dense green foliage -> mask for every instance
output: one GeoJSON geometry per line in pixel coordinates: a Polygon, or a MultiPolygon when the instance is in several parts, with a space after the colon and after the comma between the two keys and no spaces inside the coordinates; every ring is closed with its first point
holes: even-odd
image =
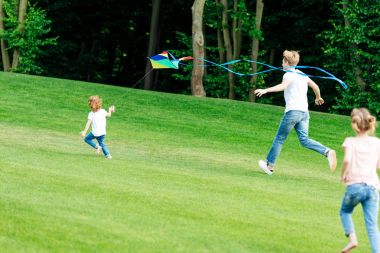
{"type": "MultiPolygon", "coordinates": [[[[229,252],[295,253],[316,252],[339,252],[347,240],[342,231],[338,211],[344,188],[339,183],[339,171],[332,173],[328,170],[326,158],[300,146],[294,132],[290,135],[282,151],[275,174],[269,177],[258,169],[257,160],[264,157],[275,133],[283,108],[235,101],[175,95],[73,81],[5,73],[0,73],[0,125],[1,151],[0,168],[0,247],[2,252],[229,252]],[[107,122],[107,143],[113,156],[112,160],[97,157],[78,135],[88,118],[87,96],[97,94],[104,98],[104,107],[116,103],[116,112],[107,122]]],[[[344,138],[352,134],[349,117],[311,112],[310,136],[337,150],[340,161],[342,155],[340,146],[344,138]]],[[[354,217],[360,243],[357,253],[370,252],[360,207],[354,217]]]]}
{"type": "Polygon", "coordinates": [[[4,21],[5,29],[0,35],[0,37],[7,42],[7,50],[11,58],[14,48],[20,50],[21,54],[18,67],[11,71],[32,74],[47,74],[48,69],[44,69],[44,65],[40,62],[42,57],[49,57],[44,51],[47,46],[56,45],[56,38],[49,37],[51,21],[47,18],[46,11],[29,4],[26,18],[24,31],[22,33],[18,28],[18,13],[16,7],[16,0],[11,0],[9,1],[4,1],[4,7],[5,17],[4,21]]]}
{"type": "Polygon", "coordinates": [[[326,67],[333,70],[338,74],[343,77],[350,87],[347,91],[343,91],[337,99],[336,104],[333,108],[338,112],[343,113],[348,113],[354,107],[367,107],[374,113],[380,116],[380,30],[380,1],[376,0],[365,1],[353,0],[343,2],[335,5],[337,13],[330,22],[333,26],[333,30],[323,32],[321,37],[325,40],[324,52],[326,55],[326,67]],[[358,82],[357,77],[362,78],[362,83],[358,82]],[[347,5],[344,9],[342,3],[347,5]]]}

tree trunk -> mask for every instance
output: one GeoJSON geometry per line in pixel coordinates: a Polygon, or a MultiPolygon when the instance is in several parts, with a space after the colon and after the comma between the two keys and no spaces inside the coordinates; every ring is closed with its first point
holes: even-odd
{"type": "MultiPolygon", "coordinates": [[[[223,49],[224,49],[223,35],[220,29],[217,29],[217,39],[218,47],[219,59],[219,63],[224,63],[225,61],[225,54],[223,49]]],[[[215,0],[218,14],[219,17],[219,15],[221,16],[222,14],[219,10],[220,0],[215,0]]]]}
{"type": "MultiPolygon", "coordinates": [[[[152,0],[152,12],[151,16],[150,33],[149,42],[148,53],[148,57],[149,57],[155,54],[157,49],[158,35],[158,29],[159,19],[161,0],[152,0]]],[[[152,81],[156,78],[154,78],[154,73],[149,71],[153,70],[152,69],[151,64],[149,60],[147,60],[146,68],[145,70],[145,74],[147,75],[144,82],[144,89],[147,90],[151,90],[153,89],[153,85],[152,81]]]]}
{"type": "MultiPolygon", "coordinates": [[[[24,34],[25,27],[25,23],[28,0],[20,0],[18,16],[18,25],[17,29],[19,34],[19,37],[22,38],[24,34]]],[[[13,53],[12,68],[13,69],[17,69],[19,63],[20,51],[18,48],[15,48],[13,53]]]]}
{"type": "MultiPolygon", "coordinates": [[[[226,54],[227,61],[235,60],[240,57],[242,40],[242,30],[241,32],[242,20],[239,18],[234,18],[231,26],[229,25],[228,10],[228,5],[227,0],[221,0],[221,4],[223,5],[222,22],[223,36],[226,54]]],[[[235,99],[235,80],[236,76],[230,72],[228,74],[229,93],[228,95],[229,99],[235,99]]],[[[233,0],[233,12],[237,14],[238,10],[238,3],[245,0],[233,0]]],[[[228,65],[228,68],[233,68],[233,65],[228,65]]]]}
{"type": "MultiPolygon", "coordinates": [[[[9,55],[7,49],[7,44],[5,40],[3,39],[1,39],[1,51],[3,67],[3,70],[6,72],[10,70],[10,62],[9,55]]],[[[5,16],[3,6],[4,8],[4,0],[0,0],[0,32],[1,32],[5,31],[4,20],[5,16]]]]}
{"type": "Polygon", "coordinates": [[[269,61],[269,65],[273,65],[272,66],[274,65],[274,61],[276,50],[277,49],[272,48],[270,51],[269,61]]]}
{"type": "MultiPolygon", "coordinates": [[[[257,0],[256,3],[256,24],[255,29],[260,32],[261,27],[261,23],[264,6],[263,0],[257,0]]],[[[259,38],[255,37],[254,36],[252,43],[252,60],[257,62],[259,50],[259,38]]],[[[252,87],[249,93],[249,99],[251,102],[255,102],[256,97],[254,94],[254,90],[256,89],[257,85],[257,75],[253,75],[251,79],[251,87],[252,87]]],[[[252,65],[252,69],[253,73],[257,73],[257,63],[253,61],[252,65]]]]}
{"type": "Polygon", "coordinates": [[[221,32],[219,31],[221,30],[217,30],[217,37],[218,47],[219,59],[219,63],[224,63],[225,61],[225,56],[223,48],[224,48],[223,43],[223,36],[221,32]]]}
{"type": "MultiPolygon", "coordinates": [[[[227,0],[221,0],[221,4],[223,5],[222,24],[223,33],[224,45],[226,52],[226,57],[227,61],[231,61],[233,58],[233,50],[231,40],[231,36],[229,28],[228,11],[228,7],[227,0]]],[[[234,81],[233,74],[229,72],[228,76],[229,92],[229,96],[228,94],[229,99],[233,99],[235,98],[234,85],[234,81]]],[[[228,68],[232,68],[232,66],[228,64],[228,68]]]]}
{"type": "MultiPolygon", "coordinates": [[[[360,56],[357,53],[357,45],[353,43],[350,44],[350,49],[351,49],[353,53],[353,58],[352,56],[351,61],[353,68],[353,72],[355,76],[357,82],[361,87],[363,91],[366,89],[367,85],[363,78],[362,77],[362,70],[357,63],[359,59],[360,56]]],[[[348,16],[344,16],[344,18],[345,26],[350,29],[351,25],[347,17],[348,16]]],[[[348,8],[347,3],[351,4],[351,1],[347,1],[342,4],[343,5],[343,9],[346,10],[348,8]]]]}
{"type": "MultiPolygon", "coordinates": [[[[233,54],[232,59],[235,60],[239,58],[240,57],[242,40],[242,21],[239,17],[239,19],[235,18],[233,21],[232,29],[233,47],[233,54]]],[[[236,13],[238,10],[238,0],[235,0],[234,1],[234,12],[236,13]]],[[[239,0],[240,1],[245,1],[243,0],[239,0]]]]}
{"type": "Polygon", "coordinates": [[[204,8],[205,0],[195,0],[192,9],[192,33],[193,49],[193,53],[194,63],[192,72],[191,85],[192,95],[197,96],[206,96],[203,85],[203,81],[204,69],[202,65],[203,63],[197,58],[204,58],[204,44],[203,27],[202,22],[203,24],[203,12],[204,8]]]}

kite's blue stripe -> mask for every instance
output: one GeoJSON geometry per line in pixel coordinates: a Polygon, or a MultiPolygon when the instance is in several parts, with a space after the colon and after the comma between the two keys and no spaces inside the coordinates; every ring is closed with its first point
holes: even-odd
{"type": "Polygon", "coordinates": [[[167,51],[165,51],[169,54],[170,58],[171,56],[173,60],[179,60],[177,59],[176,59],[174,55],[167,51]]]}
{"type": "MultiPolygon", "coordinates": [[[[277,70],[279,71],[290,72],[292,71],[286,70],[282,68],[277,67],[264,63],[252,60],[234,60],[220,64],[201,58],[196,59],[207,63],[208,64],[201,64],[196,66],[216,66],[224,69],[229,72],[233,73],[239,76],[253,76],[264,73],[277,70]],[[247,61],[245,62],[256,63],[267,67],[270,69],[262,71],[254,73],[244,73],[236,72],[226,66],[235,64],[242,61],[247,61]]],[[[344,89],[348,88],[347,84],[342,81],[329,72],[318,67],[308,66],[297,66],[294,68],[301,69],[314,69],[322,72],[326,74],[327,76],[308,75],[308,74],[296,72],[296,73],[301,75],[304,76],[315,78],[326,79],[334,80],[338,82],[344,89]]],[[[181,65],[189,65],[191,64],[186,64],[180,62],[181,65]]],[[[174,58],[175,60],[174,56],[170,55],[174,58]]]]}
{"type": "Polygon", "coordinates": [[[156,55],[152,57],[149,58],[153,60],[158,60],[167,59],[167,57],[160,55],[156,55]]]}

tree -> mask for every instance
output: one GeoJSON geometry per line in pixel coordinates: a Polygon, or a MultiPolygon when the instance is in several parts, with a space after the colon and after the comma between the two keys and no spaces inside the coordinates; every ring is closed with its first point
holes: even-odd
{"type": "MultiPolygon", "coordinates": [[[[233,0],[233,6],[232,25],[230,20],[231,18],[229,14],[229,5],[227,0],[220,0],[220,4],[223,6],[222,21],[222,27],[223,35],[224,47],[226,51],[226,57],[227,61],[237,60],[240,57],[242,41],[242,19],[238,12],[240,7],[244,4],[244,0],[233,0]]],[[[231,99],[235,99],[235,75],[229,71],[228,75],[229,91],[228,97],[231,99]]],[[[229,68],[232,68],[232,65],[228,65],[229,68]]]]}
{"type": "MultiPolygon", "coordinates": [[[[261,34],[260,32],[261,28],[261,24],[264,6],[264,4],[262,0],[256,0],[256,11],[255,28],[252,41],[252,60],[257,62],[259,51],[259,39],[261,38],[261,34]]],[[[249,98],[250,102],[255,102],[256,97],[253,92],[256,88],[257,82],[257,75],[253,75],[251,79],[251,83],[252,87],[250,91],[249,98]]],[[[258,63],[254,62],[252,64],[252,69],[253,73],[257,73],[257,64],[258,63]]]]}
{"type": "Polygon", "coordinates": [[[192,94],[195,96],[206,96],[203,86],[203,79],[204,69],[201,62],[198,58],[204,58],[204,46],[203,23],[203,12],[204,8],[205,0],[195,0],[192,9],[192,37],[194,65],[192,72],[191,85],[192,94]]]}
{"type": "MultiPolygon", "coordinates": [[[[149,39],[148,53],[148,57],[151,56],[156,53],[157,49],[158,49],[159,37],[159,31],[158,29],[159,19],[161,0],[152,0],[152,11],[150,28],[149,39]]],[[[152,71],[151,65],[148,59],[145,70],[146,76],[144,83],[144,89],[148,90],[152,90],[153,86],[152,82],[154,78],[152,71]]]]}
{"type": "MultiPolygon", "coordinates": [[[[3,67],[4,71],[6,71],[6,72],[10,70],[10,60],[8,51],[7,46],[8,48],[6,41],[1,36],[1,51],[3,67]]],[[[0,32],[3,34],[5,30],[5,26],[4,22],[5,18],[4,9],[4,0],[0,0],[0,32]]]]}
{"type": "MultiPolygon", "coordinates": [[[[241,52],[250,52],[251,47],[248,43],[242,44],[243,38],[252,38],[253,34],[257,34],[255,27],[255,19],[252,10],[248,9],[249,5],[243,0],[230,0],[222,2],[219,0],[213,1],[206,1],[204,13],[208,14],[203,17],[204,29],[207,43],[204,47],[207,52],[207,59],[211,61],[223,63],[236,59],[249,59],[250,56],[241,54],[241,52]]],[[[207,68],[204,63],[199,63],[204,67],[208,74],[204,74],[203,86],[208,96],[215,97],[248,100],[248,96],[250,85],[248,78],[236,78],[237,76],[220,68],[207,68]]],[[[250,63],[243,61],[239,61],[238,64],[230,64],[228,67],[238,72],[247,73],[251,71],[250,63]]],[[[180,33],[178,40],[187,46],[186,34],[180,33]]],[[[175,74],[176,80],[183,80],[187,78],[181,75],[175,74]]]]}
{"type": "Polygon", "coordinates": [[[39,63],[39,57],[44,54],[42,48],[47,45],[55,45],[55,38],[45,38],[44,36],[51,31],[50,30],[49,26],[51,22],[46,17],[45,12],[33,6],[30,6],[27,11],[28,4],[28,0],[22,0],[18,1],[14,0],[8,1],[0,1],[0,5],[1,9],[0,14],[1,19],[0,24],[1,35],[0,33],[3,68],[6,71],[13,71],[25,73],[39,74],[43,71],[39,63]],[[9,53],[12,53],[12,63],[10,63],[9,53]]]}
{"type": "MultiPolygon", "coordinates": [[[[365,90],[367,85],[362,76],[363,72],[360,66],[361,65],[359,65],[355,63],[360,61],[359,60],[360,56],[357,54],[358,48],[358,47],[355,42],[354,44],[353,42],[349,44],[350,50],[355,53],[351,59],[353,71],[354,74],[357,82],[360,86],[362,90],[365,90]]],[[[345,30],[352,30],[352,27],[349,16],[350,9],[348,5],[353,3],[349,0],[346,1],[348,2],[343,2],[342,5],[342,10],[344,18],[345,30]]]]}
{"type": "Polygon", "coordinates": [[[380,46],[380,2],[377,0],[362,1],[358,0],[346,0],[341,3],[334,6],[337,14],[330,21],[332,25],[333,29],[323,32],[320,36],[323,40],[325,44],[324,49],[325,54],[329,56],[324,66],[332,70],[344,80],[349,86],[348,90],[341,90],[341,95],[336,98],[336,105],[332,107],[336,112],[348,114],[354,107],[367,107],[375,114],[380,116],[380,46]]]}
{"type": "MultiPolygon", "coordinates": [[[[17,32],[20,39],[24,37],[25,31],[25,22],[27,10],[28,1],[26,0],[20,0],[18,7],[18,23],[16,29],[17,32]]],[[[20,48],[19,46],[15,46],[13,51],[12,68],[13,69],[17,69],[17,68],[19,64],[20,52],[20,48]]]]}

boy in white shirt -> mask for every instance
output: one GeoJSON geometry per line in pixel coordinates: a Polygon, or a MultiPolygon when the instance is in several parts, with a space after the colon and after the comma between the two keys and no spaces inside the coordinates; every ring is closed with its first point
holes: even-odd
{"type": "Polygon", "coordinates": [[[86,124],[85,129],[81,132],[81,136],[86,138],[83,140],[95,149],[96,149],[96,155],[100,154],[100,150],[102,150],[104,155],[108,159],[113,159],[107,147],[104,142],[105,137],[106,133],[106,117],[111,117],[112,113],[115,112],[115,107],[111,106],[107,111],[101,108],[102,106],[102,100],[97,96],[90,96],[88,100],[88,104],[91,109],[88,115],[88,120],[86,124]],[[93,130],[85,137],[85,136],[91,124],[93,130]],[[98,141],[98,145],[92,140],[95,139],[98,141]]]}
{"type": "Polygon", "coordinates": [[[259,97],[267,93],[284,91],[284,96],[286,104],[285,113],[279,126],[277,133],[267,157],[266,161],[260,160],[259,163],[260,168],[267,174],[272,174],[276,160],[280,153],[283,144],[291,130],[295,127],[300,143],[305,147],[315,151],[327,157],[330,169],[334,171],[336,167],[336,152],[333,150],[324,146],[320,143],[308,138],[309,118],[307,92],[309,86],[313,91],[316,97],[315,102],[318,105],[322,105],[324,101],[321,96],[318,85],[305,75],[299,70],[295,68],[299,61],[300,56],[298,52],[285,50],[283,53],[283,60],[282,64],[283,68],[286,72],[281,83],[272,87],[264,89],[256,89],[255,94],[259,97]]]}

